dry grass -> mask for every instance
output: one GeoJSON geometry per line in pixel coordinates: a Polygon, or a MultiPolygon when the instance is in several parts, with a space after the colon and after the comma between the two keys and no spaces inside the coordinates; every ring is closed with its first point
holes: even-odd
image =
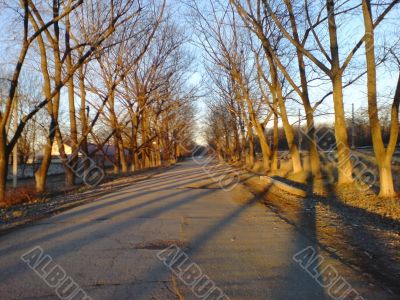
{"type": "MultiPolygon", "coordinates": [[[[345,204],[350,207],[360,209],[363,211],[387,218],[396,222],[400,222],[400,195],[394,198],[380,198],[374,191],[367,189],[360,183],[356,182],[350,185],[340,186],[334,185],[329,187],[333,190],[328,190],[325,182],[334,182],[337,172],[332,163],[325,161],[322,167],[325,178],[314,182],[314,194],[319,195],[337,202],[345,204]]],[[[297,183],[306,184],[309,173],[309,162],[306,155],[303,159],[303,164],[305,171],[297,173],[292,173],[291,162],[289,159],[280,161],[280,169],[275,171],[265,172],[260,161],[257,161],[251,171],[265,174],[279,180],[279,176],[287,184],[293,181],[294,187],[297,183]]],[[[395,174],[399,171],[398,167],[393,169],[395,174]]],[[[368,155],[363,155],[365,160],[368,155]]]]}
{"type": "Polygon", "coordinates": [[[359,208],[367,212],[373,213],[383,217],[391,219],[397,222],[400,222],[400,196],[393,198],[382,198],[378,197],[375,193],[370,190],[364,191],[360,190],[356,183],[349,185],[336,186],[334,191],[337,200],[347,205],[352,207],[359,208]]]}
{"type": "Polygon", "coordinates": [[[10,206],[25,203],[37,202],[37,193],[35,192],[35,188],[30,186],[24,186],[8,190],[6,194],[6,198],[5,201],[9,207],[10,206]]]}

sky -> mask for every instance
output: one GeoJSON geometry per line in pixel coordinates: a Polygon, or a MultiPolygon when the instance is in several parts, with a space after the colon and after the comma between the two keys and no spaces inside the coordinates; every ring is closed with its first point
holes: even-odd
{"type": "MultiPolygon", "coordinates": [[[[343,61],[353,47],[364,34],[363,21],[361,11],[357,10],[353,15],[346,16],[346,18],[338,18],[339,30],[339,44],[341,51],[341,60],[343,61]]],[[[385,103],[392,100],[394,90],[396,86],[399,74],[399,66],[395,65],[392,60],[388,60],[379,66],[377,77],[379,101],[385,103]]],[[[380,46],[376,50],[378,58],[383,46],[387,46],[398,40],[400,36],[400,28],[399,24],[400,16],[400,9],[396,8],[390,13],[376,30],[376,44],[380,46]]],[[[360,114],[362,110],[366,110],[367,106],[366,89],[366,80],[365,76],[348,87],[344,88],[344,107],[346,116],[350,118],[352,111],[352,105],[354,104],[356,114],[360,114]]],[[[358,51],[345,74],[344,85],[350,79],[365,71],[365,58],[364,45],[358,51]]],[[[319,107],[315,114],[317,123],[333,123],[334,119],[332,98],[328,97],[319,107]]],[[[325,80],[322,87],[318,87],[323,81],[316,81],[310,84],[310,95],[312,102],[316,102],[328,92],[332,89],[331,84],[325,80]]],[[[202,51],[191,45],[189,46],[196,55],[198,62],[198,69],[191,78],[190,83],[196,84],[206,77],[205,72],[202,66],[202,51]]],[[[189,13],[187,9],[182,3],[178,5],[180,9],[176,10],[176,16],[188,31],[192,25],[190,19],[180,17],[189,13]]],[[[302,125],[306,124],[303,109],[300,105],[290,103],[289,110],[293,116],[290,120],[292,124],[298,123],[298,110],[300,109],[302,117],[302,125]]],[[[204,103],[205,99],[199,105],[202,111],[207,107],[204,103]]],[[[360,2],[351,0],[355,4],[360,2]]],[[[399,48],[397,48],[397,53],[400,53],[399,48]]],[[[180,1],[176,0],[178,4],[180,1]]]]}
{"type": "MultiPolygon", "coordinates": [[[[12,12],[9,10],[0,10],[0,70],[8,70],[14,63],[16,59],[17,49],[10,44],[14,37],[18,35],[20,29],[10,17],[12,12]]],[[[340,47],[348,52],[363,33],[362,21],[362,17],[359,13],[340,21],[341,25],[339,29],[340,47]]],[[[389,61],[378,69],[378,82],[379,94],[382,100],[388,100],[384,97],[391,95],[395,87],[399,73],[397,67],[389,61]]],[[[346,113],[350,116],[352,104],[354,103],[356,111],[361,108],[365,108],[367,104],[366,99],[366,83],[364,77],[357,82],[344,90],[344,104],[346,113]]],[[[400,13],[398,8],[387,16],[384,24],[377,28],[378,43],[388,45],[395,39],[400,37],[400,25],[399,27],[400,13]]],[[[189,15],[187,6],[183,3],[188,0],[167,0],[170,8],[170,12],[177,23],[181,25],[189,36],[193,33],[192,25],[189,15]]],[[[186,47],[194,56],[195,61],[191,70],[192,74],[189,80],[189,85],[198,85],[206,79],[205,72],[203,66],[203,55],[202,51],[188,41],[186,47]]],[[[326,115],[316,118],[317,122],[333,122],[333,111],[332,102],[329,97],[320,107],[316,114],[331,113],[330,115],[326,115]]],[[[311,100],[316,101],[331,88],[328,84],[322,88],[316,87],[311,89],[311,100]]],[[[205,97],[197,102],[199,115],[198,118],[199,128],[204,121],[204,115],[206,110],[205,97]]],[[[354,66],[357,66],[357,60],[363,61],[363,49],[360,49],[354,60],[354,66]]],[[[297,115],[298,105],[291,105],[293,114],[297,115]]],[[[198,142],[204,143],[199,133],[197,137],[198,142]]],[[[291,117],[291,123],[297,122],[297,117],[291,117]]],[[[319,82],[316,82],[311,85],[319,86],[319,82]]],[[[202,0],[203,4],[209,0],[202,0]]],[[[357,70],[353,72],[359,72],[364,70],[357,70]]],[[[344,56],[342,52],[342,60],[344,56]]]]}

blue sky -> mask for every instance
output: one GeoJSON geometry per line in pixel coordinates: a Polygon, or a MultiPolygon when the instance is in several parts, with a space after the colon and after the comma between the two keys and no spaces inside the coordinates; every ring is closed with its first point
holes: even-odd
{"type": "MultiPolygon", "coordinates": [[[[354,14],[336,18],[338,23],[339,44],[341,53],[342,62],[364,33],[362,13],[359,8],[354,14]]],[[[400,9],[396,8],[389,14],[376,30],[377,58],[383,46],[389,46],[400,39],[400,9]]],[[[399,67],[389,60],[378,67],[378,89],[381,102],[387,102],[389,96],[390,101],[397,82],[399,71],[399,67]]],[[[351,115],[352,102],[354,103],[356,111],[361,108],[366,108],[367,104],[366,95],[366,85],[365,76],[355,83],[344,89],[344,103],[346,114],[351,115]]],[[[344,84],[350,79],[365,71],[365,66],[364,47],[362,46],[358,51],[348,69],[345,73],[344,84]]],[[[329,81],[325,81],[323,86],[319,86],[324,82],[317,81],[309,84],[316,87],[310,89],[312,102],[318,101],[323,96],[332,89],[329,81]]],[[[331,114],[315,118],[317,122],[333,122],[333,107],[331,97],[328,97],[320,107],[316,114],[330,113],[331,114]]],[[[290,110],[296,113],[299,108],[303,110],[299,105],[289,104],[290,110]]],[[[327,38],[320,37],[325,45],[328,46],[327,38]]],[[[348,5],[359,4],[359,1],[350,1],[348,5]]],[[[292,123],[297,121],[297,117],[291,119],[292,123]]],[[[396,52],[400,55],[400,50],[398,47],[396,52]]],[[[325,47],[328,51],[330,47],[325,47]]],[[[196,76],[201,78],[201,75],[196,76]]]]}
{"type": "MultiPolygon", "coordinates": [[[[13,46],[11,42],[17,37],[20,29],[20,25],[12,21],[10,17],[11,10],[0,10],[0,69],[6,70],[13,66],[18,52],[18,46],[13,46]]],[[[339,37],[339,41],[340,45],[343,50],[342,57],[350,50],[358,39],[363,35],[362,17],[359,13],[340,20],[339,37]]],[[[377,44],[382,45],[390,45],[395,39],[399,39],[400,35],[400,9],[395,9],[388,16],[382,25],[377,28],[377,44]]],[[[382,101],[391,96],[398,78],[398,68],[389,61],[387,63],[380,66],[378,70],[378,84],[379,92],[382,101]]],[[[351,112],[351,104],[355,104],[356,110],[361,107],[366,107],[366,86],[365,79],[363,78],[356,83],[344,90],[344,98],[345,110],[349,115],[351,112]]],[[[182,0],[168,0],[170,11],[177,23],[181,24],[189,36],[192,32],[190,18],[189,20],[187,8],[182,2],[182,0]]],[[[187,48],[194,54],[195,60],[192,77],[190,77],[189,84],[194,85],[200,84],[205,77],[202,65],[202,51],[188,42],[187,48]]],[[[311,97],[315,102],[331,88],[329,84],[325,84],[323,88],[317,87],[311,89],[311,97]]],[[[354,64],[350,66],[349,72],[359,72],[363,71],[363,66],[355,71],[353,67],[364,60],[363,53],[363,49],[360,49],[354,60],[354,64]]],[[[320,108],[320,112],[333,112],[332,101],[328,98],[320,108]]],[[[198,104],[200,121],[204,113],[205,109],[205,103],[201,100],[198,104]]],[[[333,116],[327,115],[316,119],[320,122],[329,122],[333,120],[333,116]]],[[[299,106],[293,105],[293,111],[297,111],[299,106]]],[[[297,118],[292,118],[292,122],[296,122],[297,118]]],[[[28,68],[30,63],[35,64],[28,60],[28,68]]]]}

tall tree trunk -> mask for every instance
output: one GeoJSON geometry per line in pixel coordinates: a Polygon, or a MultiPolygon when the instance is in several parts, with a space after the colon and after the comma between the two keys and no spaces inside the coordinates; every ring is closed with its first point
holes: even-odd
{"type": "MultiPolygon", "coordinates": [[[[74,178],[73,170],[69,164],[69,161],[65,151],[64,142],[58,122],[59,114],[60,96],[60,91],[53,97],[52,114],[56,125],[55,132],[55,136],[58,146],[60,155],[63,165],[65,174],[66,186],[70,186],[74,184],[70,180],[74,178]]],[[[51,41],[53,53],[54,61],[54,82],[55,86],[61,86],[62,82],[62,63],[60,49],[60,32],[59,23],[55,22],[53,26],[54,28],[54,37],[51,41]]],[[[56,18],[59,16],[60,4],[60,0],[53,0],[53,17],[56,18]]],[[[73,70],[68,70],[71,72],[73,70]]]]}
{"type": "Polygon", "coordinates": [[[119,134],[120,130],[118,121],[115,112],[115,92],[113,88],[109,86],[109,103],[110,119],[111,127],[114,131],[113,142],[113,149],[114,153],[113,166],[113,170],[114,174],[119,174],[121,171],[121,160],[123,153],[121,153],[120,144],[120,136],[119,134]]]}
{"type": "Polygon", "coordinates": [[[319,155],[317,145],[315,134],[315,128],[313,112],[311,106],[305,106],[306,110],[307,133],[307,142],[309,153],[310,161],[310,165],[312,176],[317,179],[317,178],[321,178],[321,168],[320,166],[321,164],[319,155]]]}
{"type": "MultiPolygon", "coordinates": [[[[71,163],[76,162],[76,160],[71,160],[70,161],[71,157],[68,157],[67,153],[65,151],[64,142],[62,138],[61,132],[59,127],[57,125],[55,136],[57,143],[59,151],[59,154],[63,165],[65,176],[65,182],[67,187],[70,187],[74,185],[75,175],[75,164],[71,163]]],[[[72,152],[73,155],[76,152],[72,152]]]]}
{"type": "MultiPolygon", "coordinates": [[[[252,129],[251,125],[248,121],[247,117],[242,112],[239,113],[242,115],[243,114],[243,119],[241,122],[242,153],[244,150],[244,158],[246,166],[251,167],[249,168],[253,167],[254,163],[254,141],[252,129]],[[246,135],[246,134],[244,127],[246,124],[247,136],[246,135]]],[[[241,103],[240,107],[241,112],[242,111],[243,108],[241,103]]]]}
{"type": "Polygon", "coordinates": [[[271,168],[274,172],[274,170],[278,170],[279,166],[278,155],[279,132],[278,121],[277,102],[276,98],[275,100],[274,98],[273,110],[274,108],[274,116],[273,135],[273,139],[272,158],[272,166],[271,168]]]}
{"type": "Polygon", "coordinates": [[[7,144],[6,146],[7,140],[6,133],[5,129],[4,129],[0,131],[0,208],[5,206],[7,205],[6,200],[6,186],[8,171],[8,164],[9,154],[7,150],[7,144]]]}
{"type": "Polygon", "coordinates": [[[265,133],[265,131],[261,124],[257,121],[255,127],[259,140],[262,153],[263,157],[263,166],[265,171],[271,170],[270,169],[270,160],[271,152],[265,133]]]}
{"type": "Polygon", "coordinates": [[[281,92],[278,92],[278,104],[280,112],[282,123],[284,130],[287,142],[289,147],[289,151],[291,155],[292,164],[294,173],[300,172],[304,169],[302,167],[300,153],[297,145],[294,138],[293,129],[289,122],[286,110],[286,106],[285,106],[281,92]]]}
{"type": "Polygon", "coordinates": [[[362,0],[362,7],[364,19],[365,33],[365,42],[367,70],[368,109],[371,132],[374,151],[379,171],[380,183],[380,191],[379,196],[384,197],[392,197],[396,195],[393,181],[392,168],[391,164],[399,129],[398,119],[399,105],[398,98],[396,103],[396,96],[400,97],[400,79],[397,87],[394,101],[392,106],[391,133],[391,142],[385,150],[385,148],[382,136],[382,128],[379,119],[378,113],[377,92],[376,71],[375,48],[373,20],[370,0],[362,0]]]}
{"type": "MultiPolygon", "coordinates": [[[[315,128],[313,110],[310,102],[307,79],[306,72],[306,68],[304,60],[304,55],[297,46],[296,48],[297,59],[298,61],[299,72],[301,83],[301,89],[302,93],[301,97],[304,108],[305,109],[307,126],[307,142],[309,151],[310,159],[310,165],[312,174],[314,178],[321,178],[320,160],[315,136],[315,128]]],[[[290,20],[292,30],[294,39],[298,44],[302,44],[300,40],[297,28],[296,20],[293,11],[291,0],[285,0],[286,5],[288,9],[290,20]]]]}
{"type": "MultiPolygon", "coordinates": [[[[74,156],[69,158],[68,163],[70,167],[69,170],[66,170],[66,182],[67,186],[73,186],[75,183],[75,172],[72,172],[78,161],[78,151],[77,147],[78,143],[77,122],[76,120],[75,99],[75,95],[74,76],[70,76],[68,83],[68,93],[69,113],[70,129],[71,151],[74,156]]],[[[66,51],[66,64],[67,74],[73,73],[73,64],[70,43],[70,21],[69,14],[66,18],[66,31],[65,35],[66,51]]]]}
{"type": "Polygon", "coordinates": [[[127,173],[128,171],[128,164],[126,159],[125,150],[121,136],[119,136],[118,148],[120,161],[121,165],[121,169],[122,173],[127,173]]]}
{"type": "MultiPolygon", "coordinates": [[[[89,155],[87,137],[89,128],[88,123],[88,117],[86,110],[86,93],[85,78],[85,74],[83,64],[79,69],[79,78],[80,100],[80,108],[79,112],[81,128],[81,135],[83,140],[81,142],[80,150],[83,154],[83,155],[88,157],[89,155]]],[[[90,167],[90,162],[88,159],[84,159],[83,163],[84,173],[84,179],[87,175],[90,167]]]]}
{"type": "Polygon", "coordinates": [[[114,154],[113,157],[113,173],[115,174],[119,174],[121,170],[120,165],[120,153],[118,147],[118,141],[115,135],[114,134],[113,143],[114,154]]]}
{"type": "Polygon", "coordinates": [[[386,159],[382,161],[383,160],[377,160],[379,169],[380,187],[379,197],[392,197],[396,196],[396,192],[394,186],[392,167],[391,163],[391,159],[385,157],[386,159]]]}
{"type": "Polygon", "coordinates": [[[44,147],[44,151],[42,161],[40,166],[36,172],[35,173],[35,177],[36,191],[40,193],[44,192],[46,187],[47,175],[50,165],[52,157],[51,154],[52,148],[53,142],[54,144],[55,132],[55,122],[53,118],[52,120],[49,129],[49,134],[46,145],[44,147]]]}
{"type": "MultiPolygon", "coordinates": [[[[265,171],[270,170],[270,162],[271,150],[268,144],[264,128],[258,119],[256,114],[246,86],[243,81],[241,73],[235,67],[231,75],[233,78],[233,80],[237,82],[242,92],[248,108],[250,120],[256,131],[259,140],[263,158],[263,166],[265,171]]],[[[240,96],[241,94],[238,89],[234,83],[235,93],[240,96]]]]}
{"type": "MultiPolygon", "coordinates": [[[[51,118],[49,129],[49,134],[47,138],[47,142],[44,148],[42,160],[39,168],[35,173],[35,179],[36,191],[41,193],[45,191],[47,177],[47,173],[51,163],[52,155],[51,157],[52,146],[54,141],[55,135],[55,130],[57,123],[54,113],[53,100],[52,100],[47,103],[47,110],[51,118]]],[[[44,80],[42,89],[44,94],[47,99],[51,99],[51,81],[48,69],[46,47],[43,39],[40,34],[37,39],[39,47],[40,53],[40,62],[42,75],[44,80]]],[[[30,19],[34,27],[38,27],[32,18],[30,19]]]]}
{"type": "MultiPolygon", "coordinates": [[[[7,99],[5,103],[5,106],[0,117],[0,207],[5,205],[6,189],[8,170],[8,156],[16,145],[18,143],[11,143],[7,145],[7,134],[6,125],[10,118],[11,121],[11,114],[17,90],[19,79],[26,56],[30,47],[30,44],[28,39],[29,29],[29,23],[30,13],[28,1],[22,1],[20,2],[23,13],[23,22],[24,32],[22,38],[22,44],[19,52],[17,65],[16,63],[10,82],[7,99]]],[[[15,137],[17,138],[21,135],[17,135],[15,137]]]]}
{"type": "Polygon", "coordinates": [[[252,124],[248,124],[248,148],[247,152],[248,158],[248,165],[249,167],[253,167],[254,165],[254,140],[253,129],[251,125],[252,124]]]}
{"type": "Polygon", "coordinates": [[[151,167],[151,155],[150,151],[151,147],[149,140],[149,131],[148,124],[147,115],[146,111],[143,111],[142,120],[141,118],[142,140],[143,149],[142,152],[142,157],[144,165],[144,168],[148,168],[151,167]]]}
{"type": "Polygon", "coordinates": [[[134,171],[139,170],[141,167],[138,154],[135,150],[133,157],[133,159],[134,171]]]}
{"type": "Polygon", "coordinates": [[[273,95],[276,95],[281,118],[286,138],[291,156],[293,170],[294,174],[303,170],[299,150],[295,142],[294,138],[293,129],[289,122],[287,114],[286,107],[283,97],[282,88],[278,76],[278,72],[271,51],[273,50],[269,47],[264,47],[265,52],[270,68],[272,88],[275,90],[271,91],[273,95]]]}
{"type": "Polygon", "coordinates": [[[347,129],[343,104],[343,87],[341,74],[333,78],[333,96],[335,115],[335,134],[337,150],[337,156],[338,180],[338,184],[347,184],[353,182],[352,171],[352,163],[350,159],[350,149],[348,144],[348,140],[347,129]]]}
{"type": "Polygon", "coordinates": [[[335,4],[334,0],[327,0],[326,2],[328,18],[328,26],[330,45],[332,66],[331,73],[331,77],[333,89],[333,97],[335,116],[335,133],[337,149],[338,169],[338,184],[345,184],[353,182],[352,171],[352,164],[350,158],[350,149],[348,143],[347,127],[346,125],[343,101],[343,92],[342,71],[340,67],[339,48],[338,44],[337,29],[335,15],[335,4]]]}
{"type": "Polygon", "coordinates": [[[138,165],[137,145],[137,136],[136,125],[134,122],[133,118],[132,116],[131,123],[132,128],[131,131],[132,131],[131,136],[131,143],[130,141],[131,147],[131,170],[132,172],[137,170],[139,166],[138,165]]]}
{"type": "Polygon", "coordinates": [[[160,165],[161,167],[161,159],[160,146],[160,142],[158,138],[157,138],[155,146],[155,166],[159,167],[160,165]]]}

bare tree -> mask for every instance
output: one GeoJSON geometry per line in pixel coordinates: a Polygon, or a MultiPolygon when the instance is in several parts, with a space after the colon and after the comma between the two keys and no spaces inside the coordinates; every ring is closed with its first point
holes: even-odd
{"type": "Polygon", "coordinates": [[[266,122],[261,121],[258,114],[259,110],[259,106],[256,102],[260,103],[260,96],[252,95],[250,86],[252,79],[250,74],[254,73],[254,65],[248,64],[248,60],[245,56],[245,48],[249,43],[245,42],[246,36],[239,29],[229,6],[217,6],[210,2],[210,11],[206,13],[202,11],[194,1],[192,7],[195,19],[197,29],[202,36],[202,40],[199,45],[204,49],[212,63],[222,68],[230,78],[234,92],[237,96],[236,99],[243,99],[246,105],[246,111],[248,112],[249,120],[256,132],[260,143],[263,159],[264,170],[269,170],[270,166],[271,150],[265,135],[265,126],[266,122]]]}
{"type": "Polygon", "coordinates": [[[398,80],[391,109],[391,114],[390,137],[387,146],[384,145],[382,134],[382,127],[378,116],[377,85],[377,78],[375,48],[376,48],[373,16],[370,0],[362,0],[362,8],[364,20],[365,32],[365,50],[367,70],[368,109],[368,113],[370,124],[373,146],[377,164],[378,165],[380,182],[380,191],[379,195],[383,197],[392,197],[396,195],[393,181],[392,168],[392,158],[395,151],[399,132],[399,115],[400,93],[400,75],[398,80]]]}
{"type": "MultiPolygon", "coordinates": [[[[8,168],[8,160],[9,156],[17,142],[28,120],[32,118],[43,106],[45,106],[48,100],[46,100],[40,104],[34,109],[22,118],[17,129],[11,138],[7,138],[6,128],[7,122],[10,117],[21,72],[25,59],[32,44],[43,32],[70,13],[82,4],[83,1],[67,1],[66,9],[46,22],[41,22],[41,24],[30,29],[29,22],[32,16],[31,6],[32,2],[27,0],[21,0],[20,5],[23,11],[22,21],[23,25],[23,32],[22,36],[21,47],[18,58],[10,83],[8,95],[5,107],[0,116],[0,205],[4,205],[5,197],[7,172],[8,168]]],[[[56,87],[58,90],[60,87],[56,87]]]]}

